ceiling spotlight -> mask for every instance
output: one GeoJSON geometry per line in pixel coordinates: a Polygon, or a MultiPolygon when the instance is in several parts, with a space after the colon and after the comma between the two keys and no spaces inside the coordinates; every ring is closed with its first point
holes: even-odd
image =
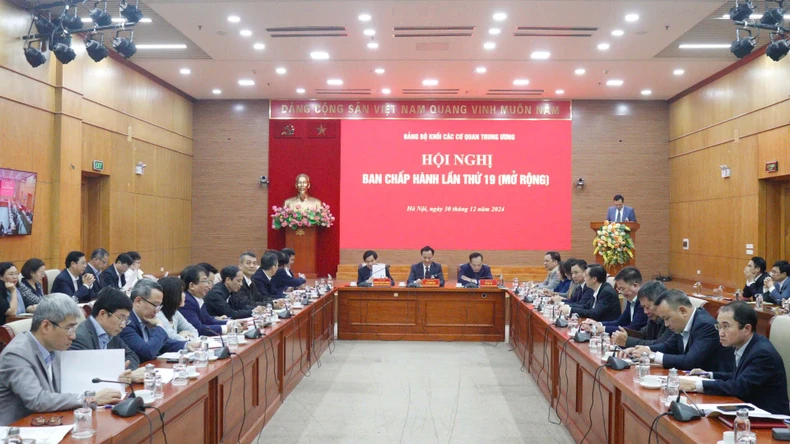
{"type": "Polygon", "coordinates": [[[635,22],[639,20],[639,15],[634,13],[630,13],[632,14],[628,14],[625,16],[625,20],[628,22],[635,22]]]}
{"type": "Polygon", "coordinates": [[[686,72],[682,69],[675,69],[673,72],[674,75],[676,76],[680,76],[684,74],[686,72]]]}
{"type": "Polygon", "coordinates": [[[380,75],[385,73],[385,69],[383,68],[376,68],[374,71],[375,73],[380,75]]]}
{"type": "MultiPolygon", "coordinates": [[[[58,60],[63,64],[67,64],[76,58],[76,53],[71,47],[71,35],[65,32],[61,34],[57,33],[53,33],[50,43],[50,48],[58,60]]],[[[61,27],[59,30],[63,31],[61,27]]]]}
{"type": "Polygon", "coordinates": [[[89,15],[93,22],[97,26],[109,26],[112,22],[112,18],[109,13],[106,12],[107,4],[105,0],[104,5],[104,9],[99,9],[98,6],[99,2],[95,4],[94,8],[89,11],[89,15]]]}
{"type": "Polygon", "coordinates": [[[529,84],[529,80],[525,79],[516,79],[513,81],[513,85],[518,86],[525,86],[529,84]]]}
{"type": "Polygon", "coordinates": [[[480,66],[475,69],[475,72],[479,74],[483,74],[487,72],[487,71],[486,67],[480,66]]]}
{"type": "Polygon", "coordinates": [[[283,67],[279,67],[275,70],[277,74],[282,75],[283,75],[287,73],[287,69],[283,67]]]}
{"type": "Polygon", "coordinates": [[[370,21],[372,17],[371,16],[370,14],[363,13],[358,16],[358,20],[364,22],[370,21]]]}
{"type": "Polygon", "coordinates": [[[314,51],[310,53],[310,57],[314,60],[328,60],[329,56],[328,52],[322,51],[314,51]]]}
{"type": "Polygon", "coordinates": [[[187,75],[191,74],[191,70],[188,68],[183,68],[179,70],[182,75],[187,75]]]}
{"type": "Polygon", "coordinates": [[[602,51],[605,51],[609,49],[610,48],[610,44],[606,43],[601,43],[597,45],[597,48],[602,51]]]}
{"type": "Polygon", "coordinates": [[[139,0],[135,1],[135,5],[129,5],[126,0],[120,0],[119,5],[120,15],[127,19],[127,23],[136,23],[140,21],[143,17],[143,13],[139,10],[139,0]]]}
{"type": "Polygon", "coordinates": [[[437,86],[439,82],[437,79],[425,79],[422,81],[422,85],[425,86],[437,86]]]}
{"type": "Polygon", "coordinates": [[[43,64],[47,61],[46,57],[40,49],[41,41],[39,41],[39,49],[32,46],[33,41],[29,41],[27,46],[24,49],[25,58],[30,65],[35,68],[43,64]]]}
{"type": "Polygon", "coordinates": [[[781,6],[782,4],[780,1],[780,7],[769,9],[768,8],[759,21],[763,24],[770,26],[774,26],[782,23],[784,19],[783,15],[785,11],[781,6]]]}
{"type": "Polygon", "coordinates": [[[249,37],[252,35],[252,31],[248,29],[244,29],[240,31],[240,35],[244,37],[249,37]]]}
{"type": "Polygon", "coordinates": [[[615,79],[611,79],[613,80],[608,80],[606,83],[607,86],[622,86],[624,82],[622,81],[624,80],[615,79]]]}
{"type": "Polygon", "coordinates": [[[66,8],[63,12],[60,17],[60,21],[61,25],[70,30],[79,30],[83,27],[81,18],[77,14],[77,9],[75,6],[74,14],[70,15],[66,14],[66,8]]]}
{"type": "Polygon", "coordinates": [[[768,45],[766,49],[765,54],[774,61],[777,62],[786,56],[790,50],[790,47],[787,40],[779,39],[781,40],[774,40],[768,45]]]}
{"type": "Polygon", "coordinates": [[[240,86],[253,86],[255,85],[255,81],[250,79],[241,79],[237,81],[240,86]]]}
{"type": "Polygon", "coordinates": [[[113,49],[127,59],[131,57],[135,54],[137,50],[136,46],[133,41],[133,31],[130,32],[130,36],[128,39],[120,36],[120,33],[125,31],[121,30],[116,32],[116,36],[113,40],[113,49]]]}
{"type": "Polygon", "coordinates": [[[579,68],[574,71],[574,72],[577,76],[581,76],[585,74],[586,72],[587,71],[583,68],[579,68]]]}
{"type": "Polygon", "coordinates": [[[57,27],[51,20],[42,16],[34,18],[33,23],[34,23],[38,33],[42,35],[50,35],[54,32],[57,27]]]}
{"type": "Polygon", "coordinates": [[[753,3],[749,0],[743,2],[739,2],[736,0],[736,5],[729,10],[729,18],[733,21],[743,21],[747,20],[754,11],[755,8],[753,3]]]}
{"type": "Polygon", "coordinates": [[[261,43],[255,43],[253,46],[254,49],[257,50],[264,50],[265,48],[265,44],[261,43]]]}
{"type": "Polygon", "coordinates": [[[367,44],[367,48],[370,49],[377,49],[379,48],[379,44],[375,42],[370,42],[367,44]]]}
{"type": "Polygon", "coordinates": [[[652,91],[649,89],[644,89],[641,91],[641,95],[646,96],[648,96],[652,94],[652,91]]]}
{"type": "Polygon", "coordinates": [[[381,93],[387,95],[391,93],[391,89],[389,88],[382,88],[381,91],[381,93]]]}
{"type": "Polygon", "coordinates": [[[550,52],[546,51],[533,51],[531,55],[531,59],[536,60],[545,60],[549,58],[550,56],[550,52]]]}
{"type": "Polygon", "coordinates": [[[503,21],[507,19],[507,14],[503,12],[498,12],[493,14],[493,19],[496,21],[503,21]]]}
{"type": "Polygon", "coordinates": [[[619,30],[613,30],[611,33],[612,36],[619,37],[624,35],[624,32],[625,31],[617,29],[619,30]]]}
{"type": "Polygon", "coordinates": [[[498,35],[501,33],[501,29],[499,28],[490,28],[488,32],[492,35],[498,35]]]}
{"type": "Polygon", "coordinates": [[[557,89],[556,91],[555,89],[555,94],[558,95],[562,95],[566,92],[562,89],[557,89]]]}
{"type": "Polygon", "coordinates": [[[91,59],[98,63],[109,55],[109,50],[103,45],[104,33],[91,33],[86,37],[85,42],[86,51],[91,59]],[[98,34],[99,39],[95,41],[94,37],[98,34]]]}
{"type": "Polygon", "coordinates": [[[296,93],[301,94],[303,94],[307,91],[303,88],[297,88],[296,91],[296,93]]]}
{"type": "Polygon", "coordinates": [[[487,42],[483,45],[486,50],[493,50],[496,46],[497,45],[493,42],[487,42]]]}
{"type": "Polygon", "coordinates": [[[736,40],[733,41],[730,47],[730,52],[738,58],[742,58],[751,53],[754,49],[756,44],[756,40],[752,36],[750,31],[746,30],[749,34],[747,37],[740,38],[739,33],[740,30],[736,30],[736,40]]]}
{"type": "Polygon", "coordinates": [[[217,95],[219,95],[223,92],[219,89],[213,89],[212,92],[212,94],[217,95]]]}
{"type": "Polygon", "coordinates": [[[235,23],[239,23],[241,19],[240,18],[239,16],[232,15],[227,17],[228,22],[235,23]]]}
{"type": "Polygon", "coordinates": [[[342,79],[328,79],[327,82],[328,85],[334,86],[338,86],[343,85],[343,83],[342,79]]]}
{"type": "Polygon", "coordinates": [[[375,29],[370,28],[364,30],[363,33],[366,36],[374,36],[376,33],[375,29]]]}

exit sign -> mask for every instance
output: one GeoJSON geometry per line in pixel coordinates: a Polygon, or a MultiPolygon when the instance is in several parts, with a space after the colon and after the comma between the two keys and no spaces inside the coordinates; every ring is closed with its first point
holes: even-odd
{"type": "Polygon", "coordinates": [[[93,170],[96,171],[100,172],[104,170],[104,162],[99,160],[94,160],[93,163],[93,170]]]}
{"type": "Polygon", "coordinates": [[[765,169],[765,171],[769,173],[773,173],[778,171],[778,161],[774,160],[776,161],[766,162],[765,169]]]}

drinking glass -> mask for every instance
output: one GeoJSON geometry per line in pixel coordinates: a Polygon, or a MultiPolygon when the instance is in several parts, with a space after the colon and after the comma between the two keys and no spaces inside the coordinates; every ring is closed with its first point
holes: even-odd
{"type": "Polygon", "coordinates": [[[227,344],[229,351],[233,351],[238,349],[238,337],[235,332],[232,332],[227,334],[227,344]]]}
{"type": "Polygon", "coordinates": [[[173,378],[171,382],[173,386],[182,386],[187,384],[188,380],[187,365],[177,364],[173,368],[173,378]]]}
{"type": "Polygon", "coordinates": [[[737,444],[756,444],[757,441],[755,433],[750,431],[751,432],[740,432],[738,435],[738,439],[736,443],[737,444]]]}
{"type": "Polygon", "coordinates": [[[72,438],[79,439],[89,438],[95,434],[95,429],[93,425],[93,410],[85,407],[74,410],[74,425],[72,433],[72,438]]]}

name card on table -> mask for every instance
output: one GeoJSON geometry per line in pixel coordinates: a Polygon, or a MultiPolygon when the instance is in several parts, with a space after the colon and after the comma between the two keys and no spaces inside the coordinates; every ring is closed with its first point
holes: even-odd
{"type": "Polygon", "coordinates": [[[482,288],[494,288],[498,287],[498,281],[494,279],[483,279],[479,280],[479,287],[482,288]]]}
{"type": "Polygon", "coordinates": [[[440,283],[439,279],[422,279],[421,282],[421,286],[424,287],[439,287],[440,283]]]}
{"type": "Polygon", "coordinates": [[[391,282],[389,278],[374,278],[373,281],[373,286],[376,287],[389,287],[391,286],[391,282]]]}

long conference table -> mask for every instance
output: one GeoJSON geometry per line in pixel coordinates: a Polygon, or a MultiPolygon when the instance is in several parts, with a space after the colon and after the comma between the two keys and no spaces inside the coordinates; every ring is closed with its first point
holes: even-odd
{"type": "MultiPolygon", "coordinates": [[[[658,401],[658,391],[645,389],[634,383],[631,372],[599,368],[603,362],[589,350],[588,344],[578,344],[569,339],[567,328],[558,328],[528,304],[504,289],[422,288],[360,288],[345,286],[336,289],[296,313],[293,317],[265,330],[266,336],[239,346],[238,356],[228,360],[210,362],[197,379],[182,387],[165,386],[164,397],[153,404],[165,414],[165,431],[170,442],[209,443],[254,441],[275,412],[333,341],[336,321],[339,340],[361,340],[505,341],[506,323],[510,325],[509,341],[515,353],[514,365],[521,365],[532,377],[574,439],[579,443],[586,433],[588,443],[646,443],[653,420],[667,409],[658,401]]],[[[96,414],[96,434],[91,440],[74,440],[68,434],[63,443],[143,443],[149,441],[149,424],[145,417],[120,418],[101,408],[96,414]]],[[[716,443],[729,428],[715,419],[704,418],[684,424],[664,416],[657,424],[653,437],[664,443],[716,443]]],[[[735,398],[690,393],[695,403],[727,403],[740,402],[735,398]]],[[[63,416],[63,424],[73,424],[71,411],[28,416],[13,425],[30,426],[32,416],[63,416]]],[[[163,443],[162,424],[154,410],[147,411],[154,425],[154,441],[163,443]]],[[[770,429],[757,430],[758,442],[773,442],[770,429]]],[[[668,374],[662,367],[651,367],[652,374],[668,374]]],[[[154,362],[161,367],[169,364],[154,362]]]]}

